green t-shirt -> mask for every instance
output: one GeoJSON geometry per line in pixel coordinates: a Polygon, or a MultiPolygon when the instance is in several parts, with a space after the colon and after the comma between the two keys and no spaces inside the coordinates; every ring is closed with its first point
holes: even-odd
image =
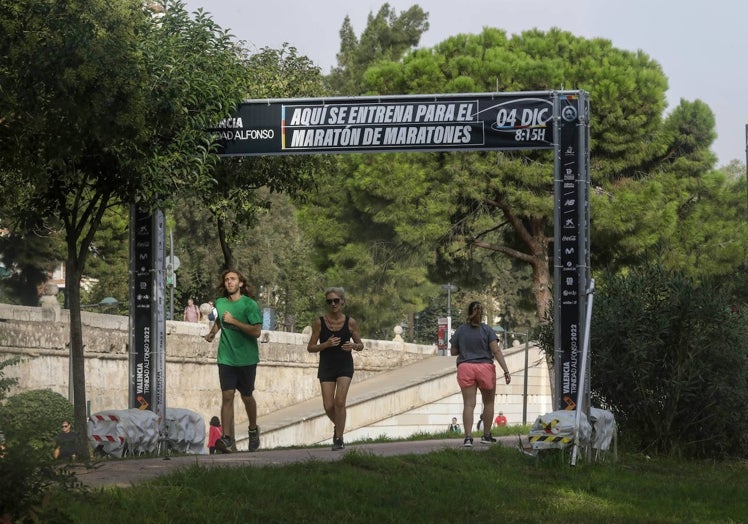
{"type": "Polygon", "coordinates": [[[245,366],[259,363],[259,351],[257,338],[247,335],[232,325],[224,325],[222,321],[223,313],[227,311],[237,320],[243,323],[253,325],[262,323],[262,316],[258,304],[251,298],[242,294],[238,301],[230,301],[227,297],[222,297],[216,300],[215,304],[218,314],[217,322],[220,322],[221,329],[217,357],[217,363],[233,366],[245,366]]]}

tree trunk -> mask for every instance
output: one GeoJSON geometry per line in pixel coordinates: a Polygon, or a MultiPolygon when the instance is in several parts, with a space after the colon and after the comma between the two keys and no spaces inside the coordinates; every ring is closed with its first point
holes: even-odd
{"type": "Polygon", "coordinates": [[[225,225],[224,221],[217,217],[216,222],[221,249],[224,257],[224,269],[235,269],[234,264],[234,260],[233,253],[230,247],[226,238],[225,225]]]}
{"type": "Polygon", "coordinates": [[[87,432],[87,405],[84,348],[82,333],[80,285],[82,270],[76,262],[75,245],[74,242],[72,246],[73,254],[69,248],[66,264],[66,280],[65,284],[70,318],[70,349],[72,358],[70,364],[72,368],[74,417],[77,439],[77,445],[78,457],[83,460],[87,460],[90,456],[87,432]]]}
{"type": "MultiPolygon", "coordinates": [[[[473,240],[473,245],[503,253],[513,258],[530,264],[533,272],[533,290],[538,320],[541,324],[546,323],[550,317],[548,314],[553,300],[551,267],[549,253],[549,247],[554,239],[545,234],[548,224],[544,218],[536,218],[529,220],[524,220],[515,214],[504,198],[501,197],[485,202],[500,209],[507,222],[512,228],[518,237],[527,248],[527,252],[514,249],[504,245],[495,245],[477,240],[473,240]]],[[[553,405],[556,406],[555,395],[555,367],[553,361],[553,354],[546,352],[545,356],[549,374],[553,405]]]]}
{"type": "MultiPolygon", "coordinates": [[[[543,256],[536,257],[535,262],[531,264],[533,271],[534,293],[538,318],[541,324],[547,323],[549,316],[549,309],[552,305],[553,294],[552,293],[552,280],[550,270],[549,258],[545,249],[543,256]]],[[[552,405],[556,407],[555,370],[555,366],[553,357],[553,353],[545,352],[545,358],[549,373],[549,378],[552,397],[552,405]]]]}

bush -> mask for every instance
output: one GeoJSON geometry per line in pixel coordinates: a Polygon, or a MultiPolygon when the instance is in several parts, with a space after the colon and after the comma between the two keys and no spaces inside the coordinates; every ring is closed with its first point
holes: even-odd
{"type": "Polygon", "coordinates": [[[80,486],[75,476],[67,467],[55,464],[50,453],[37,449],[24,442],[9,442],[0,461],[0,522],[71,522],[60,510],[46,507],[46,494],[57,489],[70,490],[80,486]]]}
{"type": "Polygon", "coordinates": [[[6,439],[3,457],[0,461],[0,520],[19,521],[47,521],[66,522],[65,515],[58,512],[54,515],[48,514],[49,509],[44,507],[45,494],[54,488],[70,489],[77,484],[75,476],[66,467],[57,465],[52,457],[55,436],[59,433],[61,422],[65,419],[72,421],[73,405],[61,395],[48,390],[32,390],[9,397],[0,408],[0,419],[6,439]]]}
{"type": "Polygon", "coordinates": [[[54,441],[56,436],[60,431],[61,421],[66,420],[73,421],[73,406],[65,397],[50,390],[32,390],[9,397],[4,405],[0,407],[0,418],[6,438],[10,442],[26,442],[34,449],[45,450],[51,455],[54,448],[54,441]]]}
{"type": "Polygon", "coordinates": [[[591,335],[591,386],[593,403],[614,411],[624,441],[650,452],[696,457],[748,456],[748,316],[745,309],[736,307],[730,283],[707,280],[700,282],[655,267],[635,271],[625,276],[605,276],[595,295],[591,335]]]}
{"type": "Polygon", "coordinates": [[[5,376],[4,368],[10,366],[18,364],[20,361],[20,357],[13,357],[5,360],[0,361],[0,402],[4,399],[6,394],[8,390],[18,382],[16,378],[10,378],[5,376]]]}

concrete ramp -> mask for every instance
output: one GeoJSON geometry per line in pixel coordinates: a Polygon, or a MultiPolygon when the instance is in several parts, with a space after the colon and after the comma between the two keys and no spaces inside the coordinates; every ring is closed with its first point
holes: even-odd
{"type": "MultiPolygon", "coordinates": [[[[434,356],[413,364],[380,374],[367,380],[357,381],[355,374],[348,396],[346,433],[371,425],[396,415],[440,400],[457,392],[455,357],[434,356]]],[[[320,444],[332,440],[332,424],[323,411],[321,396],[314,398],[260,417],[258,421],[262,431],[262,447],[266,449],[282,447],[320,444]]]]}

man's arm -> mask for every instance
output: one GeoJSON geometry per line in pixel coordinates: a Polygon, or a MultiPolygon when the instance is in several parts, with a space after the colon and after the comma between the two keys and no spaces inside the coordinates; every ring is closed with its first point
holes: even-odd
{"type": "Polygon", "coordinates": [[[209,342],[213,341],[217,333],[221,328],[220,323],[216,318],[216,321],[214,321],[212,326],[208,333],[204,336],[204,339],[209,342]]]}
{"type": "Polygon", "coordinates": [[[236,319],[230,312],[227,311],[223,313],[222,322],[228,325],[232,325],[238,329],[238,330],[247,335],[256,338],[260,338],[262,327],[262,323],[252,324],[244,323],[236,319]]]}

